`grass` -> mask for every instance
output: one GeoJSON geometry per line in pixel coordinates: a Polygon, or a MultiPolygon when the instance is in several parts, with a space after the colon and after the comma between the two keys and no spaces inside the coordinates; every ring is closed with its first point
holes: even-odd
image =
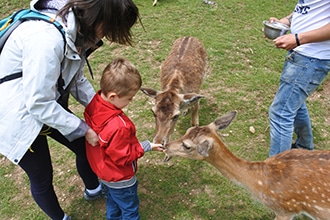
{"type": "MultiPolygon", "coordinates": [[[[139,23],[133,28],[134,46],[130,47],[107,43],[93,54],[89,60],[94,72],[95,80],[91,80],[97,90],[102,69],[115,57],[122,56],[132,61],[140,71],[143,79],[143,86],[159,89],[158,75],[159,67],[170,51],[172,42],[179,37],[188,35],[198,37],[207,49],[209,64],[207,74],[201,92],[206,98],[201,100],[200,125],[208,124],[219,116],[231,110],[238,110],[238,116],[230,127],[223,131],[224,139],[228,146],[237,156],[250,160],[262,160],[267,158],[269,148],[268,109],[276,91],[286,51],[276,49],[271,41],[264,38],[262,32],[262,21],[272,16],[284,17],[294,6],[294,2],[285,0],[261,1],[247,0],[217,0],[218,7],[203,4],[203,0],[159,0],[157,7],[152,7],[152,1],[135,0],[140,12],[144,28],[139,23]],[[251,125],[256,129],[255,133],[248,132],[251,125]]],[[[169,163],[162,163],[163,155],[152,151],[139,160],[139,170],[137,174],[139,181],[139,189],[141,220],[191,219],[202,220],[211,219],[266,220],[275,218],[272,211],[256,201],[242,188],[235,185],[226,179],[213,167],[203,162],[174,158],[169,163]]],[[[62,146],[50,140],[54,172],[54,186],[63,209],[75,219],[89,220],[104,219],[105,201],[85,202],[82,196],[84,187],[77,173],[73,154],[62,146]]],[[[0,157],[0,219],[48,219],[36,205],[30,195],[28,179],[22,170],[3,157],[0,157]]],[[[329,99],[326,93],[327,89],[326,85],[321,87],[307,102],[313,123],[316,149],[326,149],[329,144],[329,99]]],[[[154,120],[151,112],[152,100],[140,92],[125,110],[136,125],[138,137],[141,141],[147,139],[152,140],[154,132],[154,120]]],[[[29,7],[29,0],[10,0],[0,2],[0,17],[10,15],[14,9],[29,7]]],[[[173,139],[181,136],[190,125],[190,116],[179,119],[173,139]]],[[[82,118],[83,108],[72,99],[71,108],[82,118]]]]}

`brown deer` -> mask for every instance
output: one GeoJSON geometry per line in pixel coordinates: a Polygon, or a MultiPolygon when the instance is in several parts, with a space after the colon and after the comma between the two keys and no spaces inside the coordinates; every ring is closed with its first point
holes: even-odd
{"type": "Polygon", "coordinates": [[[177,39],[173,44],[172,49],[169,55],[162,64],[160,72],[160,83],[162,92],[149,88],[141,88],[141,91],[150,97],[154,98],[155,104],[152,108],[156,123],[156,133],[153,142],[156,143],[165,144],[169,139],[174,130],[177,121],[180,115],[186,112],[190,106],[192,115],[191,122],[191,126],[197,126],[199,122],[198,110],[199,106],[199,101],[203,96],[199,94],[206,68],[207,62],[207,56],[206,51],[202,43],[196,38],[188,36],[177,39]]]}
{"type": "Polygon", "coordinates": [[[216,131],[227,127],[235,117],[236,112],[234,111],[223,116],[206,126],[189,128],[184,136],[167,144],[165,152],[170,156],[179,156],[190,159],[200,160],[204,160],[218,169],[222,174],[235,183],[244,187],[255,197],[261,202],[273,210],[276,215],[276,220],[290,220],[296,215],[303,214],[313,219],[323,220],[330,219],[330,150],[316,150],[312,151],[297,149],[286,151],[262,161],[252,162],[242,159],[234,155],[226,146],[218,135],[216,131]]]}

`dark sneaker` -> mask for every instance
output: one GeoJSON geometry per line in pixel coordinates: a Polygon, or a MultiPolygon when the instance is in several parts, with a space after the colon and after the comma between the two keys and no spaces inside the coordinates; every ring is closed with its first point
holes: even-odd
{"type": "Polygon", "coordinates": [[[106,198],[107,196],[107,190],[106,185],[105,187],[103,183],[102,185],[102,189],[98,192],[99,193],[93,194],[88,193],[86,189],[85,188],[84,195],[85,200],[90,201],[91,201],[101,198],[106,198]]]}

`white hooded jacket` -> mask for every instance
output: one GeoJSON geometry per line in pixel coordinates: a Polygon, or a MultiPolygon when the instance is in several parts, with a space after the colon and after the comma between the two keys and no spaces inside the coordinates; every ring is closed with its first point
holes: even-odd
{"type": "MultiPolygon", "coordinates": [[[[0,56],[0,78],[15,73],[22,71],[23,75],[22,77],[0,84],[0,153],[5,156],[14,163],[18,164],[39,133],[43,125],[45,124],[56,129],[60,132],[70,141],[80,137],[84,136],[87,131],[88,127],[86,123],[78,117],[62,108],[56,101],[60,95],[57,89],[57,82],[62,68],[62,77],[65,83],[65,87],[70,84],[70,92],[79,102],[85,106],[90,102],[95,93],[94,89],[90,83],[84,76],[83,71],[85,62],[80,57],[74,44],[76,37],[77,27],[74,15],[71,11],[67,18],[67,20],[64,24],[60,18],[56,18],[64,27],[66,34],[66,44],[64,50],[64,41],[62,36],[58,29],[53,25],[43,21],[27,21],[23,23],[11,34],[6,43],[0,56]]],[[[35,0],[30,3],[33,10],[37,0],[35,0]]],[[[55,18],[55,12],[46,14],[55,18]]]]}

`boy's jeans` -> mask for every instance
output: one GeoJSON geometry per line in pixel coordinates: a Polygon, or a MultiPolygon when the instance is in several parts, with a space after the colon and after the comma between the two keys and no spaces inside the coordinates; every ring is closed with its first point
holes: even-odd
{"type": "Polygon", "coordinates": [[[138,186],[138,181],[136,181],[136,183],[132,186],[126,188],[116,189],[108,187],[108,194],[106,204],[106,219],[109,220],[138,220],[140,219],[139,210],[138,211],[139,206],[138,191],[137,192],[138,186]]]}
{"type": "Polygon", "coordinates": [[[287,55],[286,59],[280,80],[280,84],[277,93],[269,109],[270,127],[270,149],[269,156],[272,156],[284,151],[291,149],[292,143],[293,131],[298,135],[294,147],[312,150],[314,148],[312,130],[310,119],[306,104],[307,97],[320,85],[322,81],[327,75],[330,69],[330,60],[320,60],[303,56],[291,50],[287,55]]]}

